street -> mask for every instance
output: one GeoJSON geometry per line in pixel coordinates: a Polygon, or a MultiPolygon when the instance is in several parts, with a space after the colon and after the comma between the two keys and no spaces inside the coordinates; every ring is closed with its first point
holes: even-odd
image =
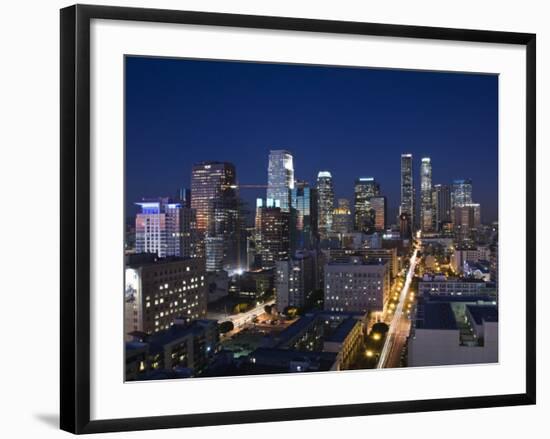
{"type": "Polygon", "coordinates": [[[400,356],[410,329],[410,322],[404,312],[410,286],[414,275],[417,262],[417,257],[418,251],[416,247],[410,260],[410,264],[405,283],[400,293],[399,300],[392,318],[376,368],[396,367],[399,363],[400,356]]]}

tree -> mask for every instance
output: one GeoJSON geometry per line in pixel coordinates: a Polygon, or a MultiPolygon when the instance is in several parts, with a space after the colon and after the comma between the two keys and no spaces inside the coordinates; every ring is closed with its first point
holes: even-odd
{"type": "Polygon", "coordinates": [[[289,306],[284,309],[283,314],[292,319],[296,317],[298,313],[298,308],[293,306],[289,306]]]}
{"type": "Polygon", "coordinates": [[[234,329],[234,325],[233,322],[229,321],[224,321],[218,325],[219,332],[223,334],[231,331],[234,329]]]}
{"type": "Polygon", "coordinates": [[[249,306],[249,304],[244,302],[243,303],[239,303],[234,306],[233,309],[233,314],[236,314],[244,312],[248,310],[249,306]]]}
{"type": "Polygon", "coordinates": [[[272,305],[265,305],[264,308],[265,313],[270,314],[272,313],[272,305]]]}
{"type": "Polygon", "coordinates": [[[389,327],[386,323],[380,322],[378,322],[374,324],[371,331],[373,333],[378,333],[382,335],[386,334],[388,332],[389,328],[389,327]]]}

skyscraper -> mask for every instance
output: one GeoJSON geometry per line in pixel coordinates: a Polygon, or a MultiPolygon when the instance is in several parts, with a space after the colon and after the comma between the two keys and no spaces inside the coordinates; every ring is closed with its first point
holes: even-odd
{"type": "Polygon", "coordinates": [[[271,199],[279,203],[280,208],[285,212],[289,210],[290,204],[290,190],[294,188],[294,176],[293,157],[290,152],[283,150],[273,150],[269,154],[268,177],[267,199],[271,199]]]}
{"type": "Polygon", "coordinates": [[[179,203],[173,203],[167,198],[161,198],[157,200],[139,202],[135,204],[141,207],[141,211],[136,215],[135,222],[136,253],[155,253],[158,257],[177,256],[194,256],[192,249],[194,234],[193,210],[185,208],[179,203]]]}
{"type": "Polygon", "coordinates": [[[356,231],[367,231],[370,229],[374,228],[374,213],[371,207],[370,198],[380,195],[380,187],[373,177],[360,177],[355,181],[354,192],[354,205],[355,211],[354,224],[356,231]]]}
{"type": "Polygon", "coordinates": [[[451,193],[449,185],[435,184],[437,185],[433,185],[432,196],[432,203],[434,207],[435,214],[434,215],[434,219],[436,231],[441,231],[444,223],[451,223],[451,193]]]}
{"type": "Polygon", "coordinates": [[[407,214],[412,228],[414,228],[414,214],[415,216],[414,202],[413,167],[413,159],[412,154],[401,154],[401,201],[399,210],[399,214],[407,214]]]}
{"type": "Polygon", "coordinates": [[[193,165],[192,169],[191,186],[191,207],[196,210],[197,226],[197,230],[202,233],[206,233],[213,223],[213,216],[211,200],[236,198],[236,171],[233,164],[225,162],[204,162],[193,165]]]}
{"type": "Polygon", "coordinates": [[[460,206],[473,203],[472,198],[472,181],[469,179],[458,179],[453,181],[452,185],[451,200],[451,207],[460,206]]]}
{"type": "Polygon", "coordinates": [[[332,216],[334,205],[334,191],[332,177],[330,171],[319,171],[317,179],[317,191],[318,201],[317,205],[318,209],[318,231],[321,238],[326,238],[331,229],[332,221],[332,216]]]}
{"type": "Polygon", "coordinates": [[[215,272],[223,270],[224,266],[224,241],[223,237],[217,237],[207,236],[205,239],[205,253],[206,257],[205,261],[206,265],[206,272],[215,272]]]}
{"type": "Polygon", "coordinates": [[[464,204],[459,206],[455,206],[453,210],[453,230],[458,241],[465,241],[472,238],[472,233],[478,230],[481,222],[480,204],[471,203],[469,204],[464,204]]]}
{"type": "Polygon", "coordinates": [[[262,268],[269,268],[274,267],[276,261],[286,259],[290,256],[291,250],[290,226],[291,222],[291,213],[287,211],[283,211],[280,207],[274,207],[272,199],[268,199],[265,206],[262,199],[258,199],[257,202],[255,223],[256,231],[256,252],[260,256],[262,268]]]}
{"type": "Polygon", "coordinates": [[[353,226],[352,217],[350,209],[350,204],[348,199],[338,199],[338,206],[333,210],[332,221],[332,225],[331,232],[341,234],[347,234],[351,232],[353,226]]]}
{"type": "Polygon", "coordinates": [[[433,221],[434,217],[433,213],[432,194],[432,169],[430,157],[422,158],[420,171],[421,185],[421,199],[420,222],[421,230],[425,232],[433,231],[433,221]]]}
{"type": "Polygon", "coordinates": [[[381,231],[385,230],[386,226],[387,210],[387,200],[385,196],[375,196],[370,198],[370,208],[374,213],[374,227],[376,231],[381,231]]]}
{"type": "Polygon", "coordinates": [[[308,183],[303,181],[297,181],[294,188],[290,190],[290,195],[291,207],[296,210],[296,243],[298,248],[311,248],[317,240],[317,228],[318,224],[317,213],[317,194],[316,189],[310,188],[308,183]]]}

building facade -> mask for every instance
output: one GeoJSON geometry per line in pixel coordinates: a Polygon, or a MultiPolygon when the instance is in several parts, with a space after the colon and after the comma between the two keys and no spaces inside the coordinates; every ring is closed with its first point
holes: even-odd
{"type": "Polygon", "coordinates": [[[204,261],[199,258],[157,258],[152,255],[142,254],[128,255],[125,272],[125,335],[137,331],[149,334],[170,328],[177,319],[187,323],[206,317],[207,296],[204,261]]]}
{"type": "Polygon", "coordinates": [[[424,158],[422,158],[420,171],[421,187],[420,225],[423,232],[429,232],[433,231],[434,216],[432,200],[432,169],[431,160],[428,156],[424,158]]]}
{"type": "Polygon", "coordinates": [[[380,186],[373,177],[360,177],[355,181],[354,190],[354,226],[356,231],[363,231],[365,232],[373,229],[375,224],[375,213],[371,205],[371,198],[376,197],[380,195],[380,186]]]}
{"type": "Polygon", "coordinates": [[[367,260],[357,257],[351,257],[348,263],[330,262],[324,266],[325,284],[324,301],[325,311],[355,312],[382,311],[390,290],[390,275],[389,264],[385,262],[367,260]]]}
{"type": "Polygon", "coordinates": [[[233,164],[226,162],[202,162],[192,166],[191,187],[191,206],[196,212],[197,230],[203,234],[206,234],[213,227],[214,223],[213,201],[220,200],[224,200],[228,201],[236,198],[236,170],[233,164]]]}
{"type": "Polygon", "coordinates": [[[288,211],[284,211],[279,207],[273,207],[270,200],[269,205],[264,205],[262,200],[258,198],[257,202],[255,223],[256,229],[256,251],[260,258],[262,268],[269,268],[274,267],[276,261],[286,259],[291,255],[291,213],[288,211]]]}
{"type": "Polygon", "coordinates": [[[435,230],[439,232],[443,230],[445,224],[451,223],[451,191],[448,185],[437,184],[433,185],[432,196],[432,202],[434,209],[434,222],[435,230]]]}
{"type": "Polygon", "coordinates": [[[318,216],[318,232],[321,238],[326,238],[331,231],[332,223],[332,215],[334,207],[334,191],[331,173],[327,171],[320,171],[317,178],[318,216]]]}
{"type": "Polygon", "coordinates": [[[453,181],[452,185],[451,198],[451,205],[453,209],[456,206],[461,206],[473,203],[472,194],[472,181],[469,179],[458,179],[453,181]]]}
{"type": "Polygon", "coordinates": [[[282,311],[288,306],[301,307],[305,305],[308,298],[313,292],[315,288],[316,260],[313,255],[307,252],[299,252],[294,256],[285,261],[276,261],[275,278],[276,301],[278,310],[282,311]]]}
{"type": "Polygon", "coordinates": [[[274,204],[281,208],[284,212],[288,211],[290,206],[290,192],[294,187],[294,172],[293,157],[290,152],[283,150],[271,150],[269,154],[268,171],[268,178],[267,199],[273,200],[274,204]]]}
{"type": "Polygon", "coordinates": [[[353,228],[353,222],[351,212],[349,205],[349,200],[345,199],[338,199],[338,206],[333,210],[332,221],[332,225],[331,232],[333,233],[342,235],[351,233],[353,228]]]}
{"type": "Polygon", "coordinates": [[[414,227],[415,210],[414,207],[415,203],[413,179],[413,158],[412,154],[401,154],[401,164],[400,168],[401,174],[400,190],[401,200],[399,210],[399,215],[407,214],[411,223],[411,227],[414,227]]]}
{"type": "Polygon", "coordinates": [[[313,248],[318,240],[318,231],[317,233],[318,220],[317,193],[315,188],[310,188],[307,182],[297,181],[294,188],[290,190],[291,207],[296,210],[296,244],[298,248],[313,248]]]}
{"type": "Polygon", "coordinates": [[[377,231],[383,231],[386,229],[387,207],[387,200],[385,196],[376,196],[370,198],[371,209],[374,213],[374,229],[377,231]]]}
{"type": "Polygon", "coordinates": [[[154,201],[146,201],[135,203],[142,209],[135,217],[135,247],[136,253],[150,253],[155,254],[159,257],[175,256],[182,257],[196,257],[195,245],[197,244],[195,214],[194,210],[184,207],[179,203],[172,202],[167,198],[161,198],[154,201]]]}

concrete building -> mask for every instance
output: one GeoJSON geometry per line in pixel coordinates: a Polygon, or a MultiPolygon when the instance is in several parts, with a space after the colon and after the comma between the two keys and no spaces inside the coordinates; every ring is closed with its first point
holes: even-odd
{"type": "MultiPolygon", "coordinates": [[[[321,358],[330,359],[330,365],[326,365],[324,370],[342,370],[349,369],[356,360],[358,355],[362,354],[363,341],[366,322],[364,313],[353,313],[322,311],[315,311],[305,315],[272,339],[270,347],[262,350],[263,355],[268,351],[274,354],[269,363],[266,359],[261,360],[264,365],[289,368],[289,359],[295,359],[301,367],[300,369],[295,368],[291,371],[315,371],[320,369],[308,365],[310,359],[318,359],[317,354],[321,358]],[[273,363],[286,358],[283,364],[273,363]],[[305,364],[300,364],[300,359],[304,360],[305,364]]],[[[251,359],[255,359],[257,365],[260,361],[255,352],[251,354],[251,359]]]]}
{"type": "Polygon", "coordinates": [[[442,298],[442,300],[419,302],[417,313],[408,342],[408,367],[464,364],[493,363],[498,361],[498,307],[494,304],[479,304],[475,302],[456,302],[452,299],[442,298]]]}
{"type": "Polygon", "coordinates": [[[258,199],[257,203],[255,223],[256,231],[256,252],[260,259],[262,268],[271,268],[275,266],[276,261],[287,259],[291,253],[291,212],[287,211],[283,211],[280,207],[274,207],[270,199],[265,206],[262,199],[258,199]]]}
{"type": "Polygon", "coordinates": [[[419,295],[429,295],[433,296],[437,295],[446,296],[473,296],[481,294],[485,292],[488,293],[487,283],[482,280],[454,278],[445,278],[445,276],[435,276],[425,275],[421,281],[419,281],[418,288],[419,295]]]}
{"type": "Polygon", "coordinates": [[[390,290],[390,268],[387,262],[375,260],[366,260],[360,257],[351,257],[347,263],[335,262],[330,262],[325,265],[324,272],[325,280],[324,305],[326,311],[355,312],[382,311],[390,290]]]}
{"type": "Polygon", "coordinates": [[[297,254],[287,260],[276,262],[275,275],[275,285],[277,309],[282,312],[287,306],[302,307],[305,305],[308,298],[313,292],[316,287],[315,277],[316,273],[316,259],[312,253],[306,252],[297,252],[297,254]]]}
{"type": "Polygon", "coordinates": [[[398,275],[399,267],[399,261],[396,248],[372,248],[346,249],[341,248],[337,249],[324,250],[323,252],[327,254],[328,260],[332,262],[343,263],[347,263],[353,257],[361,257],[367,260],[387,262],[390,270],[390,277],[393,278],[398,275]]]}
{"type": "Polygon", "coordinates": [[[354,227],[356,231],[365,232],[375,229],[375,212],[371,205],[371,198],[376,197],[380,195],[380,184],[372,177],[360,177],[355,181],[354,190],[354,227]]]}
{"type": "Polygon", "coordinates": [[[188,325],[178,322],[169,328],[151,335],[139,334],[134,335],[133,340],[126,343],[126,380],[144,380],[171,377],[169,372],[174,371],[189,376],[199,376],[219,349],[219,335],[216,321],[200,319],[188,325]]]}
{"type": "Polygon", "coordinates": [[[205,249],[206,269],[207,272],[214,272],[223,270],[224,266],[224,241],[223,237],[217,237],[207,236],[204,240],[205,249]]]}
{"type": "Polygon", "coordinates": [[[458,241],[460,242],[472,240],[474,234],[479,228],[481,224],[481,217],[480,204],[474,203],[457,206],[453,208],[453,230],[458,241]]]}
{"type": "Polygon", "coordinates": [[[195,246],[197,241],[195,231],[196,226],[194,210],[184,207],[179,203],[171,202],[169,198],[160,198],[156,200],[144,201],[136,203],[142,210],[135,217],[135,253],[150,253],[155,254],[159,257],[175,256],[180,257],[192,257],[196,256],[195,246]]]}
{"type": "Polygon", "coordinates": [[[471,261],[476,262],[480,260],[491,260],[491,249],[487,246],[477,246],[475,247],[456,247],[453,252],[451,256],[451,266],[454,271],[458,273],[463,273],[464,269],[464,263],[467,261],[471,261]]]}
{"type": "Polygon", "coordinates": [[[352,232],[353,226],[353,220],[349,206],[349,200],[345,199],[338,199],[338,206],[333,210],[332,217],[332,224],[331,233],[341,235],[348,234],[352,232]]]}
{"type": "Polygon", "coordinates": [[[125,331],[126,336],[136,331],[150,334],[170,328],[176,319],[188,323],[206,316],[207,297],[204,260],[197,258],[161,258],[148,254],[136,254],[126,256],[125,283],[125,331]]]}
{"type": "Polygon", "coordinates": [[[258,269],[245,272],[239,276],[238,283],[238,294],[240,297],[252,300],[264,299],[269,296],[272,296],[274,291],[275,273],[275,268],[271,268],[267,269],[258,269]]]}

